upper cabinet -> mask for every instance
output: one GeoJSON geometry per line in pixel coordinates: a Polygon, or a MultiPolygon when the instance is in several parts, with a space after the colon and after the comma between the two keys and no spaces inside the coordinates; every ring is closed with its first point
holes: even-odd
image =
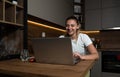
{"type": "Polygon", "coordinates": [[[120,6],[120,0],[102,0],[102,8],[107,8],[116,7],[120,6]]]}
{"type": "Polygon", "coordinates": [[[74,16],[77,17],[78,21],[79,20],[81,24],[81,29],[84,29],[85,24],[84,26],[85,22],[85,15],[84,17],[85,13],[85,4],[84,6],[85,1],[84,3],[85,0],[74,0],[73,5],[74,3],[74,16]]]}
{"type": "Polygon", "coordinates": [[[24,5],[23,7],[24,0],[0,0],[0,23],[3,23],[12,25],[23,26],[23,21],[24,23],[23,19],[24,21],[23,17],[24,19],[23,15],[24,17],[24,5]]]}
{"type": "Polygon", "coordinates": [[[101,3],[100,5],[101,0],[85,0],[85,10],[89,10],[100,9],[101,7],[101,3]]]}
{"type": "Polygon", "coordinates": [[[106,29],[116,27],[120,27],[120,0],[102,0],[102,8],[101,6],[102,10],[101,9],[102,13],[102,17],[101,15],[102,19],[102,23],[101,26],[102,24],[102,29],[106,29]]]}
{"type": "Polygon", "coordinates": [[[101,0],[85,0],[85,30],[101,30],[101,0]]]}
{"type": "Polygon", "coordinates": [[[101,10],[99,9],[97,10],[90,10],[86,11],[85,16],[86,17],[85,24],[85,30],[96,30],[101,29],[101,10]]]}
{"type": "Polygon", "coordinates": [[[113,7],[111,8],[106,8],[102,9],[102,23],[101,26],[102,24],[102,29],[104,29],[116,27],[120,27],[120,7],[113,7]]]}
{"type": "Polygon", "coordinates": [[[73,0],[28,0],[28,14],[42,19],[46,20],[50,22],[55,23],[62,26],[65,26],[65,19],[68,17],[73,15],[73,0]]]}
{"type": "Polygon", "coordinates": [[[120,0],[85,0],[85,29],[88,30],[105,30],[109,28],[118,27],[120,27],[120,21],[119,23],[120,17],[120,0]]]}

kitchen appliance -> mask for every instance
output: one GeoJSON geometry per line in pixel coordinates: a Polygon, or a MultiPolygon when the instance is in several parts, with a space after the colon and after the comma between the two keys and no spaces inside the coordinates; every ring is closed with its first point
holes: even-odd
{"type": "Polygon", "coordinates": [[[105,50],[103,50],[99,51],[99,58],[100,59],[96,60],[94,67],[93,65],[93,68],[91,68],[91,77],[120,77],[120,66],[119,68],[120,62],[120,50],[118,49],[114,49],[110,50],[109,48],[109,50],[107,49],[105,50]]]}
{"type": "Polygon", "coordinates": [[[102,54],[102,72],[109,72],[116,73],[120,73],[120,51],[103,51],[102,54]]]}
{"type": "Polygon", "coordinates": [[[102,51],[101,57],[102,63],[101,62],[102,72],[102,77],[120,77],[120,51],[102,51]]]}

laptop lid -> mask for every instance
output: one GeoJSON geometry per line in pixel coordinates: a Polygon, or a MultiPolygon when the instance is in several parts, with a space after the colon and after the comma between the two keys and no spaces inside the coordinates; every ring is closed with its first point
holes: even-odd
{"type": "Polygon", "coordinates": [[[73,56],[72,51],[71,39],[69,38],[34,38],[33,40],[32,38],[32,43],[34,54],[36,61],[37,62],[43,63],[58,64],[59,64],[74,65],[75,63],[73,56]]]}

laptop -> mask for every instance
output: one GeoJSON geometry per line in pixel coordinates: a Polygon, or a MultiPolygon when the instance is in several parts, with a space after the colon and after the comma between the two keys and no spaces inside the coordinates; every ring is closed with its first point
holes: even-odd
{"type": "Polygon", "coordinates": [[[32,45],[35,58],[36,62],[42,63],[55,64],[69,65],[73,65],[79,62],[79,60],[77,60],[74,58],[73,57],[72,50],[71,39],[69,38],[34,38],[30,41],[32,41],[32,45]]]}

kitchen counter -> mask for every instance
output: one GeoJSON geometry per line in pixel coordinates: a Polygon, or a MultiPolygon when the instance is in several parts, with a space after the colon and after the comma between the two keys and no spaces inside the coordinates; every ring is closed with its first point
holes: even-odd
{"type": "Polygon", "coordinates": [[[102,48],[100,49],[96,49],[99,51],[120,51],[120,48],[102,48]]]}
{"type": "Polygon", "coordinates": [[[22,77],[42,77],[40,76],[45,77],[84,77],[87,72],[91,69],[94,64],[95,61],[93,60],[85,61],[81,61],[77,64],[73,66],[65,65],[60,65],[50,64],[46,64],[31,62],[33,63],[29,62],[22,62],[21,60],[17,59],[11,59],[13,60],[0,61],[0,73],[10,75],[22,77]]]}

